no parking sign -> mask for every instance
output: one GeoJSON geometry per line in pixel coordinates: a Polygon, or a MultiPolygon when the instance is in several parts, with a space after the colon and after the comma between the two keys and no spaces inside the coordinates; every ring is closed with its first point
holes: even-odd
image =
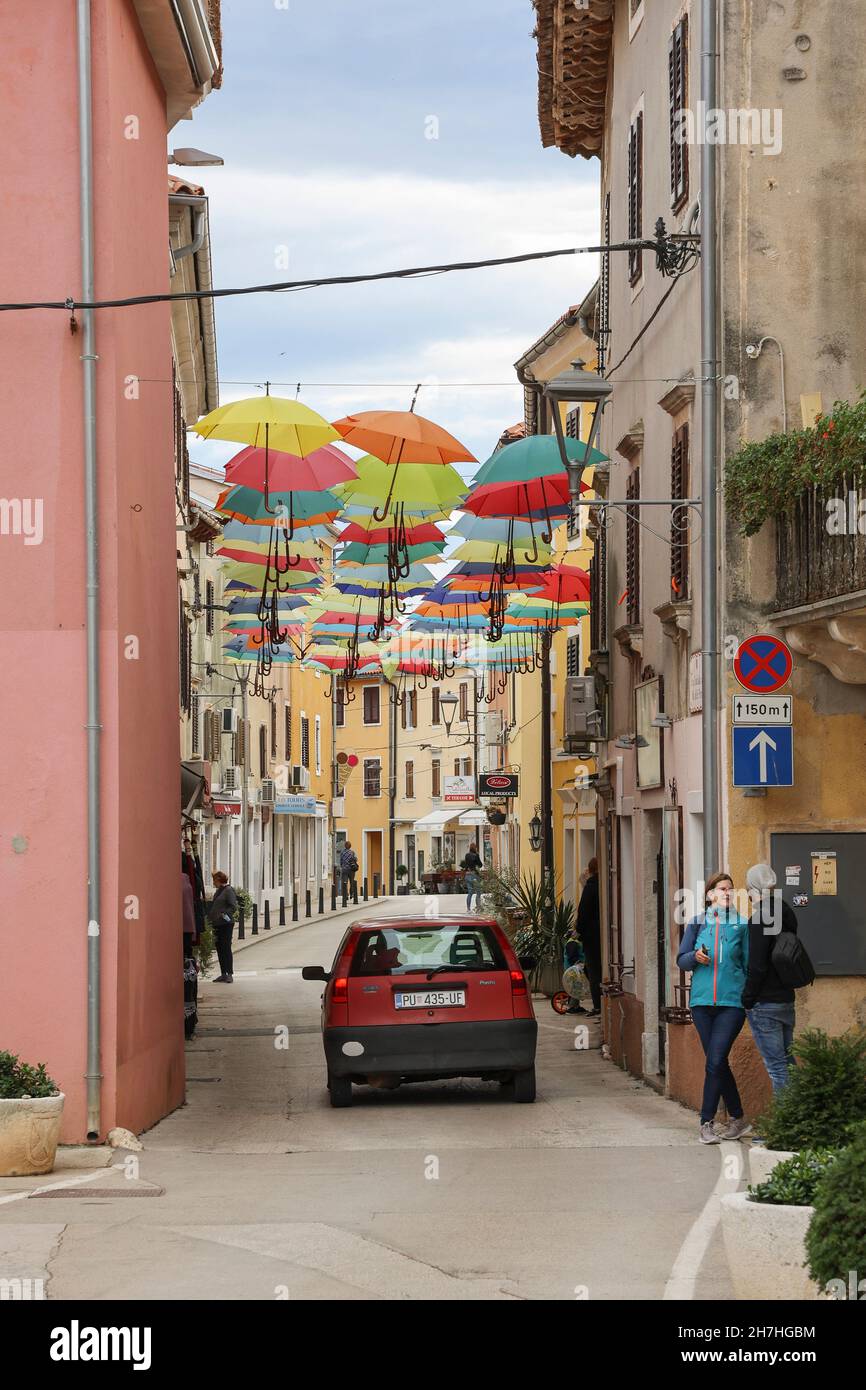
{"type": "Polygon", "coordinates": [[[770,694],[782,688],[790,680],[793,664],[792,652],[781,639],[764,634],[759,634],[746,639],[739,645],[733,664],[734,675],[741,686],[751,692],[758,694],[770,694]]]}

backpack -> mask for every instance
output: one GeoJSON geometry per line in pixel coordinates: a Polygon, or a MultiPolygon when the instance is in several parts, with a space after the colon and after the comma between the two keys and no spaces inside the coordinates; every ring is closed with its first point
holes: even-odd
{"type": "Polygon", "coordinates": [[[783,931],[779,935],[773,947],[771,955],[771,963],[783,984],[789,988],[798,989],[812,984],[817,976],[809,956],[801,941],[793,932],[783,931]]]}

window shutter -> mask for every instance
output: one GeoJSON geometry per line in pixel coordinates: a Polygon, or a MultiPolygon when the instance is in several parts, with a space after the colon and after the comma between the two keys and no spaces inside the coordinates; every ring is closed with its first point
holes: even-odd
{"type": "Polygon", "coordinates": [[[192,752],[194,757],[200,756],[201,723],[200,714],[200,703],[198,694],[194,694],[192,698],[192,706],[191,710],[192,722],[192,752]]]}
{"type": "Polygon", "coordinates": [[[433,759],[431,765],[431,795],[437,798],[441,796],[441,765],[439,759],[433,759]]]}
{"type": "Polygon", "coordinates": [[[301,716],[301,763],[305,768],[309,768],[310,762],[309,719],[305,716],[301,716]]]}
{"type": "Polygon", "coordinates": [[[566,663],[566,676],[580,676],[580,638],[578,634],[567,638],[566,663]]]}
{"type": "MultiPolygon", "coordinates": [[[[602,254],[597,313],[598,337],[598,374],[603,376],[606,370],[610,331],[610,252],[606,251],[602,254]]],[[[610,192],[605,195],[604,211],[603,242],[606,246],[610,244],[610,192]]]]}
{"type": "Polygon", "coordinates": [[[205,598],[206,607],[205,622],[206,635],[212,635],[214,631],[214,617],[213,608],[215,591],[213,580],[206,581],[205,598]]]}
{"type": "MultiPolygon", "coordinates": [[[[640,533],[639,508],[634,506],[626,506],[626,525],[627,529],[626,548],[627,624],[636,626],[640,624],[640,533]]],[[[626,501],[637,501],[640,496],[640,473],[636,468],[627,480],[626,489],[626,501]]]]}
{"type": "MultiPolygon", "coordinates": [[[[628,148],[628,239],[633,240],[642,238],[642,206],[643,196],[642,183],[643,161],[643,113],[639,113],[630,128],[628,148]]],[[[640,279],[642,272],[642,250],[630,250],[628,254],[629,280],[632,285],[640,279]]]]}
{"type": "Polygon", "coordinates": [[[277,722],[276,699],[271,700],[270,717],[270,735],[271,757],[275,759],[277,755],[277,722]]]}
{"type": "Polygon", "coordinates": [[[432,689],[432,706],[431,723],[437,726],[441,722],[440,699],[440,691],[438,685],[432,689]]]}
{"type": "Polygon", "coordinates": [[[284,732],[285,744],[285,761],[290,763],[292,755],[292,729],[291,706],[287,703],[284,708],[284,716],[285,728],[284,732]]]}
{"type": "Polygon", "coordinates": [[[259,773],[260,777],[264,778],[267,767],[267,730],[265,724],[260,724],[259,731],[259,773]]]}
{"type": "MultiPolygon", "coordinates": [[[[690,537],[689,520],[689,508],[675,508],[671,511],[671,598],[674,602],[686,600],[689,596],[689,541],[690,537]]],[[[685,423],[674,435],[671,460],[671,498],[687,498],[690,484],[689,453],[689,426],[685,423]]]]}
{"type": "Polygon", "coordinates": [[[679,114],[688,107],[688,71],[687,67],[688,41],[687,17],[684,16],[674,30],[669,43],[669,105],[671,205],[675,211],[679,211],[687,199],[689,184],[688,147],[686,143],[675,139],[675,130],[679,128],[679,114]]]}

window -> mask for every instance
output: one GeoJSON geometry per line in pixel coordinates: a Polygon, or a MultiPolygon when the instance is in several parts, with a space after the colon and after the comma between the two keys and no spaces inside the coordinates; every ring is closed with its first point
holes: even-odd
{"type": "Polygon", "coordinates": [[[414,765],[413,761],[407,761],[405,765],[405,797],[408,799],[413,799],[415,794],[414,787],[414,765]]]}
{"type": "Polygon", "coordinates": [[[381,792],[381,762],[379,758],[363,759],[363,796],[368,797],[378,797],[381,792]]]}
{"type": "Polygon", "coordinates": [[[309,718],[302,713],[300,720],[301,744],[301,763],[304,767],[309,769],[310,765],[310,741],[309,718]]]}
{"type": "Polygon", "coordinates": [[[580,645],[580,634],[567,637],[566,660],[566,676],[578,676],[581,674],[580,645]]]}
{"type": "Polygon", "coordinates": [[[484,926],[475,927],[470,924],[444,925],[431,918],[419,925],[365,928],[360,934],[351,963],[350,974],[372,976],[417,974],[431,966],[460,967],[466,969],[499,970],[507,968],[501,948],[492,930],[484,926]]]}
{"type": "Polygon", "coordinates": [[[607,527],[602,524],[598,532],[594,552],[590,561],[590,647],[593,652],[604,652],[608,651],[607,616],[607,527]]]}
{"type": "Polygon", "coordinates": [[[291,707],[287,702],[284,707],[284,721],[285,759],[288,763],[291,759],[292,753],[292,734],[291,707]]]}
{"type": "MultiPolygon", "coordinates": [[[[640,626],[640,532],[639,507],[626,505],[626,575],[627,597],[626,621],[629,625],[640,626]]],[[[626,502],[636,502],[640,496],[640,472],[635,468],[628,479],[626,485],[626,502]]]]}
{"type": "Polygon", "coordinates": [[[345,723],[345,687],[342,682],[338,682],[335,688],[335,723],[337,727],[344,727],[345,723]]]}
{"type": "Polygon", "coordinates": [[[440,689],[439,686],[434,686],[432,690],[432,704],[431,723],[438,726],[441,722],[440,689]]]}
{"type": "MultiPolygon", "coordinates": [[[[597,370],[599,375],[603,376],[606,370],[610,333],[610,251],[602,254],[598,297],[597,316],[596,320],[598,338],[597,361],[597,370]]],[[[605,195],[603,227],[603,245],[610,245],[610,192],[605,195]]]]}
{"type": "MultiPolygon", "coordinates": [[[[629,129],[628,152],[628,201],[627,216],[628,240],[640,239],[643,235],[642,224],[642,214],[643,192],[642,184],[643,166],[643,111],[637,113],[629,129]]],[[[629,250],[628,255],[629,284],[634,285],[642,278],[642,252],[638,250],[629,250]]]]}
{"type": "Polygon", "coordinates": [[[267,730],[266,725],[261,724],[259,728],[259,759],[260,767],[259,769],[260,777],[264,778],[267,770],[267,730]]]}
{"type": "Polygon", "coordinates": [[[471,758],[464,758],[460,770],[463,776],[468,777],[472,777],[473,767],[473,762],[471,758]]]}
{"type": "Polygon", "coordinates": [[[276,698],[271,699],[270,714],[270,733],[271,757],[276,759],[277,755],[277,719],[276,698]]]}
{"type": "Polygon", "coordinates": [[[200,707],[199,695],[195,694],[192,697],[192,704],[191,715],[192,723],[191,727],[192,737],[192,753],[194,757],[198,756],[200,751],[201,730],[200,707]]]}
{"type": "Polygon", "coordinates": [[[401,725],[403,729],[413,729],[417,727],[417,691],[414,690],[405,692],[401,707],[401,725]]]}
{"type": "Polygon", "coordinates": [[[459,688],[459,716],[462,723],[468,721],[468,683],[462,682],[459,688]]]}
{"type": "Polygon", "coordinates": [[[640,26],[645,14],[645,0],[629,0],[628,12],[629,16],[629,42],[633,39],[635,34],[640,26]]]}
{"type": "Polygon", "coordinates": [[[671,206],[674,212],[679,212],[688,199],[689,181],[688,146],[686,142],[681,115],[688,107],[688,19],[684,15],[674,30],[669,43],[669,109],[671,206]]]}
{"type": "MultiPolygon", "coordinates": [[[[671,514],[671,598],[673,602],[686,600],[689,596],[689,509],[685,507],[673,507],[671,514]]],[[[671,498],[684,498],[688,496],[690,483],[689,454],[689,425],[684,423],[674,434],[671,461],[671,498]]]]}
{"type": "Polygon", "coordinates": [[[439,759],[433,759],[431,763],[431,796],[437,798],[441,796],[441,764],[439,759]]]}
{"type": "Polygon", "coordinates": [[[365,725],[380,724],[380,690],[378,684],[364,687],[363,694],[363,721],[365,725]]]}
{"type": "Polygon", "coordinates": [[[205,629],[207,635],[212,635],[214,631],[214,618],[213,607],[215,599],[215,592],[213,580],[206,581],[205,594],[206,613],[205,614],[205,629]]]}
{"type": "Polygon", "coordinates": [[[315,716],[314,731],[315,767],[317,775],[321,773],[321,719],[319,715],[315,716]]]}
{"type": "Polygon", "coordinates": [[[461,772],[461,762],[459,758],[454,760],[454,775],[459,776],[461,772]]]}

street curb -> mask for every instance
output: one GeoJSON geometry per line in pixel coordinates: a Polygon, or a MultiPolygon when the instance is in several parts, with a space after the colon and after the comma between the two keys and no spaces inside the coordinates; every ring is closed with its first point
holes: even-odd
{"type": "MultiPolygon", "coordinates": [[[[385,896],[365,902],[359,901],[357,905],[353,904],[324,914],[301,918],[296,922],[288,922],[283,926],[276,926],[265,932],[261,927],[256,937],[247,936],[241,941],[232,938],[232,953],[235,954],[250,946],[285,935],[304,927],[351,918],[363,910],[397,900],[396,894],[395,897],[385,896]]],[[[248,925],[244,929],[249,930],[248,925]]]]}

